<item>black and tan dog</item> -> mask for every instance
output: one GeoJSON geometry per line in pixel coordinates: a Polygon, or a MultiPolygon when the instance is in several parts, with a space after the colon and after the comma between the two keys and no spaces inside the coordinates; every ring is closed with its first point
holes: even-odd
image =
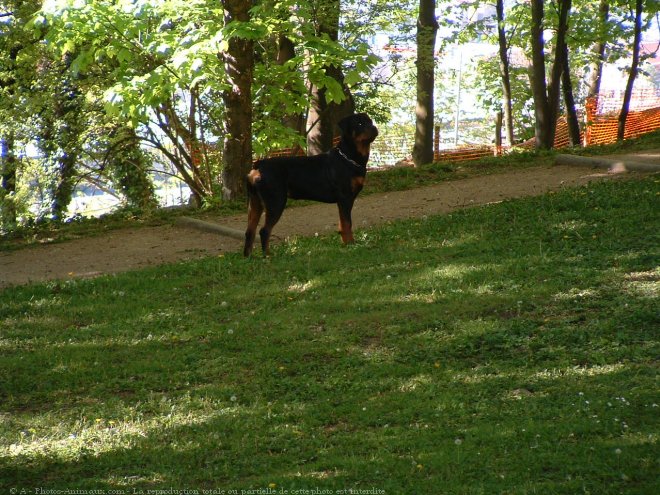
{"type": "Polygon", "coordinates": [[[258,225],[263,212],[266,213],[265,223],[259,232],[263,251],[266,256],[269,252],[269,242],[272,229],[280,218],[287,202],[287,198],[312,200],[338,204],[340,233],[344,243],[353,242],[351,211],[356,197],[363,187],[371,144],[379,133],[369,116],[361,112],[342,119],[338,124],[341,131],[341,139],[338,146],[325,153],[308,157],[296,157],[274,158],[257,161],[247,177],[248,205],[248,224],[245,236],[244,256],[249,256],[252,251],[258,225]]]}

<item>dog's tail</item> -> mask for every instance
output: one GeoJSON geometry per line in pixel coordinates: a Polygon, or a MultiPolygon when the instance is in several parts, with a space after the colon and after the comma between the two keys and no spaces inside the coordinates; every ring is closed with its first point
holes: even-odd
{"type": "Polygon", "coordinates": [[[258,169],[254,168],[246,175],[246,182],[247,200],[249,205],[251,197],[258,196],[257,184],[261,181],[261,175],[258,169]]]}

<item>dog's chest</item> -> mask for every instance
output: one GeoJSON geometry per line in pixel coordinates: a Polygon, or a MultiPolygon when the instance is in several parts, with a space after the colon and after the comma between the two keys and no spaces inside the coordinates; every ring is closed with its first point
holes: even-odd
{"type": "Polygon", "coordinates": [[[356,195],[363,189],[365,180],[365,176],[356,176],[351,179],[351,190],[354,195],[356,195]]]}
{"type": "Polygon", "coordinates": [[[290,177],[287,185],[288,196],[293,199],[311,200],[329,203],[335,203],[341,199],[357,195],[362,190],[364,183],[364,176],[354,176],[343,171],[339,173],[330,173],[314,175],[290,177]]]}

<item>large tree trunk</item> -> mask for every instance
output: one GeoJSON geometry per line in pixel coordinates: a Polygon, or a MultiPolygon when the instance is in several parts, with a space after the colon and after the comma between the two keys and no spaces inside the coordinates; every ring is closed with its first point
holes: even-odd
{"type": "Polygon", "coordinates": [[[50,217],[56,221],[63,221],[70,202],[75,185],[76,166],[81,152],[79,140],[82,106],[82,97],[79,90],[74,81],[70,79],[69,69],[73,59],[73,54],[68,54],[64,57],[63,65],[57,65],[56,70],[59,78],[52,100],[53,105],[52,112],[43,112],[41,148],[44,152],[44,159],[50,173],[50,217]]]}
{"type": "Polygon", "coordinates": [[[513,146],[514,142],[513,116],[512,111],[512,99],[510,75],[510,66],[504,20],[504,0],[497,0],[496,6],[498,27],[499,61],[500,72],[502,84],[503,100],[503,112],[506,136],[509,146],[513,146]]]}
{"type": "MultiPolygon", "coordinates": [[[[328,102],[326,94],[326,89],[312,85],[311,90],[311,100],[307,120],[307,127],[309,130],[307,134],[307,151],[308,155],[316,155],[327,151],[332,148],[333,142],[335,125],[342,118],[354,112],[354,101],[347,88],[345,88],[345,99],[342,103],[328,102]]],[[[332,67],[327,67],[325,71],[327,75],[339,81],[343,81],[343,74],[338,68],[332,67]]]]}
{"type": "MultiPolygon", "coordinates": [[[[332,147],[336,122],[354,112],[355,104],[349,89],[344,85],[344,78],[341,67],[330,65],[325,68],[326,75],[336,80],[343,87],[345,99],[341,103],[328,102],[326,96],[326,89],[311,85],[311,103],[307,120],[307,127],[309,131],[307,137],[308,155],[315,155],[327,151],[332,147]]],[[[333,41],[337,41],[339,33],[340,5],[340,0],[316,0],[315,4],[316,10],[315,20],[317,36],[327,35],[333,41]]]]}
{"type": "Polygon", "coordinates": [[[534,102],[536,147],[542,149],[551,149],[553,142],[548,140],[547,130],[550,124],[551,118],[547,93],[547,87],[545,75],[545,62],[543,32],[544,6],[544,0],[531,0],[531,11],[532,21],[531,30],[532,64],[530,78],[531,76],[532,90],[534,102]]]}
{"type": "Polygon", "coordinates": [[[554,145],[557,118],[559,107],[560,82],[563,65],[564,52],[563,47],[567,31],[568,16],[571,6],[571,0],[558,0],[559,10],[559,17],[557,30],[555,57],[551,71],[550,81],[546,84],[545,71],[545,60],[543,34],[544,0],[531,0],[532,24],[531,28],[532,54],[532,89],[534,98],[536,123],[535,127],[536,145],[537,149],[551,149],[554,145]]]}
{"type": "Polygon", "coordinates": [[[621,110],[618,121],[617,141],[622,141],[625,136],[625,129],[632,93],[634,83],[638,72],[640,53],[640,46],[642,26],[642,17],[644,0],[636,0],[635,22],[632,61],[621,110]]]}
{"type": "Polygon", "coordinates": [[[566,35],[568,31],[568,15],[571,8],[571,4],[572,0],[558,0],[559,15],[555,45],[555,54],[553,64],[551,68],[551,77],[548,86],[548,105],[550,112],[550,120],[548,129],[546,131],[550,147],[554,147],[554,142],[556,131],[556,126],[559,114],[561,91],[561,77],[566,64],[564,60],[567,54],[566,39],[566,35]]]}
{"type": "Polygon", "coordinates": [[[598,36],[597,40],[592,46],[593,59],[589,66],[590,68],[587,97],[595,97],[599,94],[606,47],[606,37],[609,14],[609,0],[601,0],[599,7],[598,26],[598,36]]]}
{"type": "Polygon", "coordinates": [[[435,16],[436,0],[420,0],[419,15],[417,25],[417,95],[415,143],[413,149],[413,160],[416,166],[431,163],[434,158],[433,146],[434,120],[434,79],[435,57],[435,45],[438,28],[438,23],[435,16]]]}
{"type": "MultiPolygon", "coordinates": [[[[253,78],[254,57],[252,41],[234,36],[229,39],[227,52],[222,54],[225,65],[229,88],[223,92],[223,99],[225,106],[225,135],[223,151],[223,159],[222,182],[223,198],[227,200],[234,200],[242,196],[245,191],[245,177],[252,165],[252,105],[251,86],[253,78]]],[[[248,22],[250,18],[249,10],[252,5],[252,1],[239,0],[223,0],[225,20],[225,25],[235,22],[248,22]]]]}

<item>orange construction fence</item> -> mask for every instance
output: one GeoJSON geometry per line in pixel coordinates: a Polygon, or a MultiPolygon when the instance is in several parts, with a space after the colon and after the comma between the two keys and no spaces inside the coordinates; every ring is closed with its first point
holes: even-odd
{"type": "MultiPolygon", "coordinates": [[[[619,113],[615,112],[603,114],[598,114],[599,101],[597,99],[586,102],[586,126],[583,143],[587,145],[609,144],[617,140],[619,113]]],[[[644,134],[660,129],[660,106],[638,111],[631,111],[627,117],[624,135],[624,139],[636,138],[644,134]]]]}
{"type": "MultiPolygon", "coordinates": [[[[606,144],[616,142],[617,138],[619,113],[621,105],[621,92],[607,92],[595,98],[587,98],[582,116],[581,142],[584,146],[606,144]]],[[[630,139],[660,129],[660,93],[653,90],[643,90],[633,94],[630,111],[626,121],[624,139],[630,139]]],[[[448,150],[440,150],[439,134],[436,133],[434,144],[434,161],[455,162],[476,160],[488,156],[499,156],[507,152],[508,148],[488,145],[468,145],[448,150]]],[[[555,149],[569,146],[568,124],[565,117],[560,117],[557,123],[554,144],[555,149]]],[[[305,150],[299,146],[291,149],[273,150],[266,157],[305,156],[305,150]]],[[[535,138],[516,145],[516,148],[531,149],[535,148],[535,138]]],[[[200,162],[201,152],[190,146],[193,158],[200,162]]],[[[404,162],[412,149],[399,152],[404,162]]],[[[381,165],[379,157],[375,156],[375,166],[381,165]]],[[[334,144],[338,143],[339,138],[335,138],[334,144]]],[[[386,139],[385,135],[380,139],[386,139]]]]}
{"type": "MultiPolygon", "coordinates": [[[[617,141],[619,110],[612,110],[615,106],[612,101],[618,96],[607,94],[600,97],[587,99],[583,118],[583,127],[581,131],[581,142],[583,146],[609,144],[617,141]]],[[[638,108],[644,104],[654,103],[656,107],[630,111],[626,120],[624,139],[631,139],[660,129],[660,96],[647,95],[642,98],[642,104],[638,103],[632,108],[638,108]]],[[[492,146],[468,146],[445,152],[435,150],[435,161],[465,161],[477,159],[486,156],[501,155],[506,149],[498,149],[492,146]]],[[[562,116],[557,123],[554,144],[554,148],[562,148],[570,146],[567,118],[562,116]]],[[[535,137],[516,146],[525,149],[533,149],[535,145],[535,137]]]]}

